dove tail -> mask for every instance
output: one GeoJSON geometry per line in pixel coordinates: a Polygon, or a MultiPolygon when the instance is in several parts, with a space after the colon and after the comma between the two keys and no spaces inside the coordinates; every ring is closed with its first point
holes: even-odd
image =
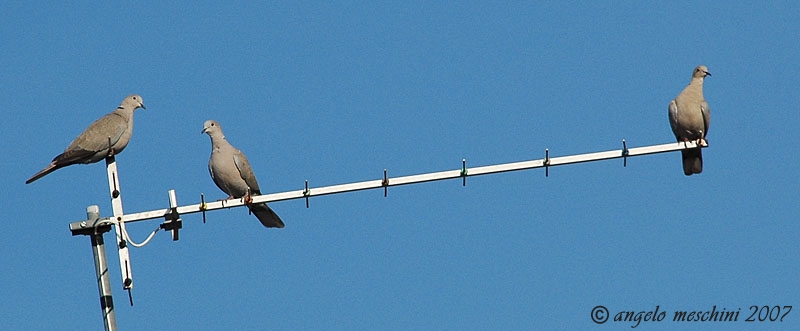
{"type": "Polygon", "coordinates": [[[62,167],[63,167],[63,165],[59,165],[54,161],[47,166],[43,169],[35,174],[30,178],[26,181],[26,184],[29,184],[50,173],[62,167]]]}
{"type": "Polygon", "coordinates": [[[282,228],[285,226],[283,222],[277,214],[266,204],[262,203],[263,204],[256,204],[249,207],[253,213],[265,227],[282,228]]]}
{"type": "Polygon", "coordinates": [[[702,172],[703,164],[702,157],[702,153],[700,148],[694,149],[682,150],[682,160],[684,172],[687,177],[693,174],[698,174],[702,172]]]}

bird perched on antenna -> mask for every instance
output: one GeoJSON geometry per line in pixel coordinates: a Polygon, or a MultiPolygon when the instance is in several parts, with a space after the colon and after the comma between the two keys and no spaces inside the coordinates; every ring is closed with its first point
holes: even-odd
{"type": "Polygon", "coordinates": [[[206,120],[202,132],[209,135],[212,145],[212,152],[209,160],[208,169],[214,183],[224,192],[230,196],[226,199],[243,198],[250,210],[265,227],[283,228],[285,225],[279,217],[266,203],[250,204],[252,200],[250,195],[261,195],[260,188],[247,158],[241,151],[230,144],[226,139],[218,122],[213,120],[206,120]]]}
{"type": "MultiPolygon", "coordinates": [[[[707,146],[706,136],[708,132],[710,120],[710,109],[703,95],[703,86],[704,78],[711,75],[706,66],[701,65],[694,68],[691,81],[687,87],[669,104],[669,117],[672,130],[678,142],[683,142],[696,140],[700,146],[707,146]]],[[[701,148],[682,150],[682,162],[685,176],[702,173],[703,164],[701,148]]]]}
{"type": "Polygon", "coordinates": [[[141,96],[134,94],[126,97],[115,110],[92,123],[86,130],[73,140],[63,153],[55,157],[50,164],[27,180],[26,185],[60,168],[75,164],[85,164],[94,163],[121,152],[128,144],[132,135],[134,111],[139,108],[145,109],[141,96]]]}

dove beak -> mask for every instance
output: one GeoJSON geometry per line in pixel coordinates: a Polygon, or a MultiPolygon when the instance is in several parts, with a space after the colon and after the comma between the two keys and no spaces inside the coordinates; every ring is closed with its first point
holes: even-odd
{"type": "Polygon", "coordinates": [[[712,76],[710,72],[707,71],[705,72],[707,76],[712,76]]]}
{"type": "Polygon", "coordinates": [[[201,132],[201,134],[203,134],[207,133],[208,128],[206,127],[205,126],[201,132]]]}
{"type": "Polygon", "coordinates": [[[140,103],[140,107],[143,109],[146,109],[145,105],[142,103],[140,103]]]}

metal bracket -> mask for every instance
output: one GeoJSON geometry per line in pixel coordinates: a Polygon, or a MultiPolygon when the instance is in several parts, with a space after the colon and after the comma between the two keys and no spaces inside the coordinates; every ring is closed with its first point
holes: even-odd
{"type": "Polygon", "coordinates": [[[112,223],[109,218],[100,218],[93,220],[86,220],[74,222],[70,223],[69,226],[72,236],[83,235],[93,235],[102,234],[111,231],[111,227],[112,223]]]}
{"type": "Polygon", "coordinates": [[[550,164],[549,149],[546,148],[545,154],[545,158],[543,161],[543,165],[545,168],[546,173],[546,177],[549,177],[549,168],[550,164]]]}
{"type": "Polygon", "coordinates": [[[303,192],[302,191],[304,198],[305,196],[306,208],[309,208],[309,201],[310,191],[308,185],[308,180],[305,180],[305,188],[303,192]]]}
{"type": "Polygon", "coordinates": [[[629,151],[627,147],[626,140],[624,139],[622,139],[623,148],[622,150],[623,162],[623,166],[626,167],[627,165],[627,158],[629,154],[629,151]]]}
{"type": "Polygon", "coordinates": [[[462,166],[460,174],[462,178],[462,186],[466,186],[466,178],[468,174],[468,170],[466,167],[466,160],[464,157],[462,160],[462,166]]]}
{"type": "Polygon", "coordinates": [[[204,199],[204,195],[205,194],[201,193],[201,203],[199,207],[199,211],[200,209],[202,213],[203,222],[205,225],[206,221],[206,211],[208,206],[207,205],[204,199]]]}
{"type": "Polygon", "coordinates": [[[169,230],[172,232],[172,237],[173,241],[179,240],[179,231],[182,227],[182,221],[178,212],[177,211],[178,206],[176,197],[175,190],[169,190],[169,198],[170,208],[168,212],[164,216],[166,221],[160,225],[160,229],[169,230]]]}
{"type": "Polygon", "coordinates": [[[384,172],[383,182],[382,180],[382,185],[384,189],[384,197],[387,197],[388,195],[388,189],[389,181],[387,175],[387,169],[384,169],[383,174],[384,172]]]}

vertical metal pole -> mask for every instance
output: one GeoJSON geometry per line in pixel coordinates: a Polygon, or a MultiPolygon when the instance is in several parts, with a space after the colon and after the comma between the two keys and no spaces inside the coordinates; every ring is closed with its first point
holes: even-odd
{"type": "Polygon", "coordinates": [[[130,257],[127,244],[123,235],[125,228],[125,223],[120,221],[123,214],[122,199],[120,189],[119,177],[114,155],[106,158],[106,162],[113,213],[114,217],[120,222],[115,226],[116,234],[116,245],[118,250],[121,274],[123,285],[123,289],[131,291],[133,285],[132,274],[130,262],[130,257]]]}
{"type": "MultiPolygon", "coordinates": [[[[91,240],[95,266],[97,284],[100,298],[100,304],[103,316],[105,330],[110,331],[117,330],[115,315],[111,290],[110,279],[104,245],[103,232],[99,233],[95,231],[91,236],[91,240]]],[[[87,219],[90,224],[94,224],[99,218],[99,207],[96,205],[87,207],[87,219]]]]}

